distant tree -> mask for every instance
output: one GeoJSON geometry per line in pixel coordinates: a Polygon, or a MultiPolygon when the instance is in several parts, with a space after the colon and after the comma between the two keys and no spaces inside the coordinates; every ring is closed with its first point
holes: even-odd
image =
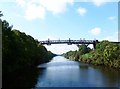
{"type": "Polygon", "coordinates": [[[0,13],[0,17],[4,16],[3,15],[1,10],[0,13]]]}

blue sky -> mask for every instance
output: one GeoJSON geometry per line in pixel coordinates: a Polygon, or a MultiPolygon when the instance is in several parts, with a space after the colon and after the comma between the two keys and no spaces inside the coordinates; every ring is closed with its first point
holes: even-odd
{"type": "MultiPolygon", "coordinates": [[[[69,0],[11,0],[11,2],[7,0],[1,0],[0,3],[0,8],[4,15],[1,19],[6,19],[10,24],[14,26],[14,29],[17,29],[30,35],[36,39],[41,40],[46,40],[49,38],[54,40],[55,39],[63,39],[63,40],[71,38],[72,39],[78,39],[83,38],[92,40],[93,39],[103,40],[118,41],[118,0],[69,0]]],[[[47,49],[52,51],[52,52],[60,54],[61,53],[66,52],[70,50],[76,50],[78,46],[72,45],[71,46],[65,45],[54,45],[50,46],[46,46],[47,49]]]]}

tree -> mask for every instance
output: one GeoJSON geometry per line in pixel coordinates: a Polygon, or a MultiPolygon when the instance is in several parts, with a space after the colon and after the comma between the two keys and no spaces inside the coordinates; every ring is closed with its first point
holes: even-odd
{"type": "Polygon", "coordinates": [[[78,55],[82,55],[86,53],[90,52],[91,49],[84,44],[82,45],[80,45],[79,48],[79,52],[80,54],[78,55]]]}
{"type": "Polygon", "coordinates": [[[0,13],[0,17],[4,16],[3,15],[1,10],[0,13]]]}
{"type": "Polygon", "coordinates": [[[102,54],[107,45],[111,44],[110,43],[109,41],[105,40],[102,41],[96,45],[96,50],[97,52],[102,54]]]}
{"type": "Polygon", "coordinates": [[[87,63],[91,63],[97,65],[104,65],[116,68],[120,68],[120,45],[112,43],[106,40],[104,40],[102,41],[96,45],[96,49],[94,50],[92,50],[85,45],[80,45],[79,49],[76,53],[72,52],[68,52],[64,55],[67,55],[68,59],[71,55],[74,59],[75,57],[75,60],[80,61],[87,63]]]}

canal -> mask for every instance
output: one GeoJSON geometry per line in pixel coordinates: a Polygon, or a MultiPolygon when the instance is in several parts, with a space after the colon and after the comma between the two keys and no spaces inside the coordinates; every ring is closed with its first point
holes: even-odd
{"type": "Polygon", "coordinates": [[[73,61],[72,61],[61,56],[55,56],[50,62],[39,65],[38,67],[40,71],[35,87],[35,88],[42,87],[117,87],[119,86],[120,88],[120,76],[117,74],[120,74],[120,71],[115,70],[103,67],[92,66],[88,64],[81,63],[73,61]]]}

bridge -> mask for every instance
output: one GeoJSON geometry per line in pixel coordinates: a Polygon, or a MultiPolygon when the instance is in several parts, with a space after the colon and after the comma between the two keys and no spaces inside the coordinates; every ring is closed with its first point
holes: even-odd
{"type": "MultiPolygon", "coordinates": [[[[96,48],[96,44],[100,42],[97,40],[87,40],[79,38],[81,39],[79,40],[71,40],[69,37],[69,40],[59,40],[61,39],[57,40],[50,40],[48,37],[48,40],[44,41],[40,41],[39,40],[40,44],[44,45],[47,44],[45,45],[58,44],[66,44],[70,45],[75,44],[78,46],[80,45],[78,44],[84,44],[88,46],[90,44],[92,44],[94,49],[96,48]]],[[[111,42],[113,43],[120,44],[120,42],[111,42]]]]}
{"type": "Polygon", "coordinates": [[[96,43],[98,43],[98,40],[87,40],[83,39],[82,41],[82,39],[78,40],[71,40],[69,37],[69,40],[51,40],[49,39],[45,41],[40,41],[39,40],[40,44],[44,45],[47,44],[45,45],[58,44],[66,44],[70,45],[75,44],[78,46],[80,45],[78,44],[84,44],[88,46],[89,44],[93,44],[93,48],[95,49],[96,47],[96,43]]]}

